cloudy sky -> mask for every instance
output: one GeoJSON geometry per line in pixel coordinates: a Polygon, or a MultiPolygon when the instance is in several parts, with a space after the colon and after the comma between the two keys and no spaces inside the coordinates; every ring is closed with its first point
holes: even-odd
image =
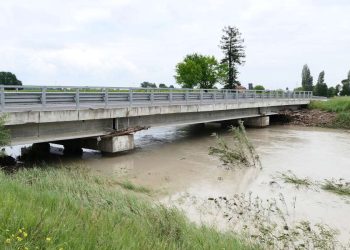
{"type": "Polygon", "coordinates": [[[69,85],[138,86],[141,81],[174,84],[174,67],[186,54],[196,52],[215,56],[220,59],[222,54],[218,46],[223,27],[227,25],[237,26],[244,36],[246,49],[246,64],[240,68],[239,80],[245,85],[250,82],[263,85],[269,88],[293,88],[300,85],[301,71],[303,64],[308,64],[315,79],[321,70],[325,70],[327,83],[334,85],[344,79],[350,69],[350,1],[346,0],[247,0],[243,1],[229,0],[150,0],[146,1],[120,0],[30,0],[0,0],[0,71],[12,71],[26,84],[69,85]]]}

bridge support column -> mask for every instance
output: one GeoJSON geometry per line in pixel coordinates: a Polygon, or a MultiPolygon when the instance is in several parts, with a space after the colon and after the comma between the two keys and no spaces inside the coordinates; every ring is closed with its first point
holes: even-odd
{"type": "Polygon", "coordinates": [[[259,117],[249,118],[245,119],[244,124],[245,126],[250,127],[262,128],[263,127],[269,126],[269,120],[270,122],[269,116],[261,116],[263,117],[259,117]]]}
{"type": "Polygon", "coordinates": [[[134,149],[134,136],[135,135],[131,134],[129,135],[115,136],[111,137],[103,138],[98,142],[97,149],[105,153],[113,153],[131,150],[134,149]]]}

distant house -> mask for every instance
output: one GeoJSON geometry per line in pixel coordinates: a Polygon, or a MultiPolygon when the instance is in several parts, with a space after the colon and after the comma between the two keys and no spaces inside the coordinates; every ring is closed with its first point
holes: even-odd
{"type": "Polygon", "coordinates": [[[241,92],[243,92],[247,89],[245,87],[241,85],[237,85],[235,89],[233,89],[241,92]]]}

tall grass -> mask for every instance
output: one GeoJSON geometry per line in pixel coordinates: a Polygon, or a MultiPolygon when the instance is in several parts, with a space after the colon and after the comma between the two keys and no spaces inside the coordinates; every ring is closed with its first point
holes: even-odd
{"type": "Polygon", "coordinates": [[[197,226],[187,221],[179,211],[171,209],[152,203],[141,195],[115,187],[112,182],[100,177],[93,176],[78,169],[52,168],[48,167],[44,168],[25,169],[11,175],[7,175],[0,171],[0,249],[251,249],[252,247],[242,242],[233,234],[220,233],[211,228],[197,226]]]}
{"type": "Polygon", "coordinates": [[[335,120],[332,125],[335,128],[341,128],[350,129],[350,97],[335,97],[326,101],[313,101],[309,104],[309,108],[312,109],[317,109],[330,112],[336,112],[337,114],[335,120]]]}
{"type": "Polygon", "coordinates": [[[344,112],[350,112],[350,97],[335,97],[325,101],[315,101],[317,100],[311,101],[310,105],[309,103],[309,108],[314,109],[318,109],[331,112],[335,112],[339,113],[344,112]]]}

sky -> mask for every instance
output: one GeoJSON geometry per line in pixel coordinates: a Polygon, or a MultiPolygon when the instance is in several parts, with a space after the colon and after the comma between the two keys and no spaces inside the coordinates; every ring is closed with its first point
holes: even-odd
{"type": "Polygon", "coordinates": [[[334,86],[347,76],[350,66],[350,0],[247,0],[243,1],[229,0],[150,0],[146,1],[126,0],[30,0],[0,0],[0,71],[11,71],[26,85],[60,85],[137,87],[143,81],[174,84],[175,65],[187,55],[194,52],[209,55],[214,55],[220,60],[223,56],[219,46],[223,26],[235,26],[241,31],[246,51],[246,63],[239,67],[239,80],[246,87],[248,83],[261,84],[268,88],[292,88],[300,86],[302,66],[307,63],[315,80],[320,71],[325,70],[325,82],[334,86]]]}

